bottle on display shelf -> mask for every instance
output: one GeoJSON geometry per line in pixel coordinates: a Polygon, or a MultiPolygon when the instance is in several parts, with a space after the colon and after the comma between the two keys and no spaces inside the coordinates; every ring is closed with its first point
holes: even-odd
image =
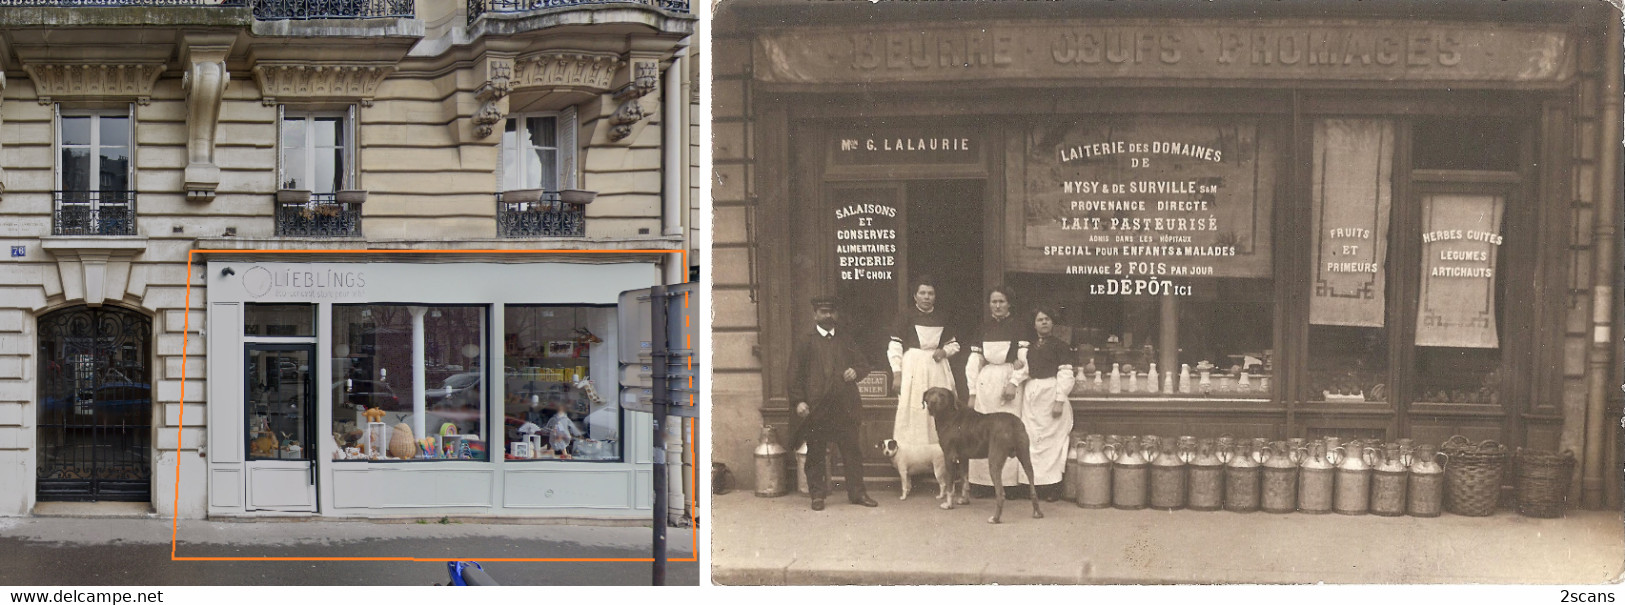
{"type": "Polygon", "coordinates": [[[1116,394],[1121,392],[1122,388],[1121,379],[1121,371],[1119,363],[1114,363],[1111,371],[1109,385],[1108,389],[1110,393],[1116,394]]]}
{"type": "Polygon", "coordinates": [[[1181,364],[1181,368],[1179,376],[1179,393],[1190,394],[1192,391],[1190,368],[1190,364],[1181,364]]]}
{"type": "Polygon", "coordinates": [[[1153,362],[1149,364],[1149,369],[1147,373],[1147,391],[1151,393],[1155,393],[1159,392],[1159,376],[1156,363],[1153,362]]]}

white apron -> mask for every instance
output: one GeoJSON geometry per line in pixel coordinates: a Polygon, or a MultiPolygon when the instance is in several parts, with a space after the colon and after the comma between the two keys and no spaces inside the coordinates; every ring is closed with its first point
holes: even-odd
{"type": "MultiPolygon", "coordinates": [[[[1005,412],[1021,417],[1023,406],[1022,388],[1018,388],[1016,397],[1007,401],[1003,399],[1004,388],[1009,382],[1013,369],[1013,364],[990,364],[982,366],[975,385],[970,385],[975,397],[974,411],[985,413],[1005,412]]],[[[973,485],[992,486],[989,461],[985,459],[974,459],[969,462],[969,480],[973,485]]],[[[1001,485],[1013,486],[1021,482],[1017,477],[1021,474],[1019,462],[1014,459],[1009,459],[1003,468],[1001,485]]]]}
{"type": "Polygon", "coordinates": [[[916,326],[922,345],[931,348],[912,348],[905,351],[900,366],[901,377],[898,404],[894,421],[893,438],[900,444],[937,444],[938,440],[933,419],[929,415],[923,400],[923,393],[932,387],[941,387],[953,390],[955,385],[948,359],[934,360],[933,355],[942,331],[940,327],[916,326]]]}
{"type": "MultiPolygon", "coordinates": [[[[1034,468],[1034,484],[1039,485],[1048,485],[1061,482],[1065,468],[1069,436],[1073,426],[1073,416],[1070,404],[1063,404],[1060,417],[1054,417],[1051,412],[1056,401],[1057,377],[1039,379],[1031,379],[1024,386],[1022,419],[1029,435],[1031,456],[1034,468]]],[[[1024,473],[1022,479],[1025,484],[1024,473]]]]}

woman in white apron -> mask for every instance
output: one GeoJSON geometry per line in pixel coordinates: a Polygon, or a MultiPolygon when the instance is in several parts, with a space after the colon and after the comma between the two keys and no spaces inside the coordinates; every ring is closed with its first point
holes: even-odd
{"type": "Polygon", "coordinates": [[[1029,377],[1024,389],[1021,417],[1028,432],[1034,472],[1034,482],[1041,497],[1052,502],[1059,498],[1066,461],[1069,435],[1073,425],[1073,416],[1069,397],[1074,381],[1072,361],[1074,356],[1071,347],[1053,334],[1055,313],[1051,310],[1040,308],[1033,313],[1034,338],[1026,353],[1029,377]]]}
{"type": "MultiPolygon", "coordinates": [[[[982,413],[1006,412],[1021,417],[1023,413],[1022,385],[1027,378],[1026,362],[1028,339],[1031,327],[1021,320],[1013,317],[1008,289],[998,285],[988,292],[988,314],[983,316],[978,336],[971,341],[970,353],[965,370],[971,408],[982,413]]],[[[991,496],[993,492],[988,460],[976,459],[969,462],[969,479],[972,494],[981,497],[991,496]]],[[[1020,464],[1006,463],[1003,468],[1001,485],[1014,486],[1022,483],[1020,464]]]]}
{"type": "Polygon", "coordinates": [[[925,407],[923,397],[925,391],[933,387],[956,388],[947,358],[958,353],[961,347],[942,313],[935,310],[935,288],[929,279],[922,279],[914,288],[914,303],[901,314],[892,332],[887,356],[892,369],[899,396],[892,437],[900,444],[934,444],[938,442],[934,424],[925,407]]]}

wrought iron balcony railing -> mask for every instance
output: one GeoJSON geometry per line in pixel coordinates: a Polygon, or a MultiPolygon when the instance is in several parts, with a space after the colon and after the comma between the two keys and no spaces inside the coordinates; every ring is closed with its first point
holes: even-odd
{"type": "Polygon", "coordinates": [[[243,7],[250,0],[0,0],[0,7],[69,7],[73,8],[84,7],[189,7],[194,6],[243,7]]]}
{"type": "Polygon", "coordinates": [[[414,16],[414,0],[251,0],[253,4],[253,17],[258,20],[352,19],[363,18],[410,18],[414,16]]]}
{"type": "Polygon", "coordinates": [[[468,18],[470,25],[480,16],[486,13],[514,13],[553,8],[588,5],[627,4],[650,6],[668,11],[685,13],[690,12],[690,0],[468,0],[468,18]]]}
{"type": "Polygon", "coordinates": [[[339,202],[335,193],[315,193],[309,195],[309,202],[277,202],[275,211],[276,235],[286,237],[361,237],[361,203],[339,202]]]}
{"type": "Polygon", "coordinates": [[[584,205],[561,202],[559,192],[544,192],[539,196],[510,194],[505,201],[503,193],[496,193],[497,209],[498,236],[505,238],[555,237],[579,237],[584,235],[585,227],[584,205]]]}
{"type": "Polygon", "coordinates": [[[136,191],[67,191],[59,190],[54,192],[52,235],[71,235],[110,236],[136,235],[136,191]]]}

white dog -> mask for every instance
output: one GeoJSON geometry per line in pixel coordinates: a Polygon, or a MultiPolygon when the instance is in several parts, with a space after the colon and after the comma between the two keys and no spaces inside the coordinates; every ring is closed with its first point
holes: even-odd
{"type": "Polygon", "coordinates": [[[911,491],[911,474],[931,469],[939,488],[937,499],[944,499],[948,493],[946,461],[939,444],[911,444],[902,447],[893,439],[887,439],[881,442],[881,450],[892,462],[900,476],[902,484],[902,495],[899,499],[906,499],[911,491]]]}

